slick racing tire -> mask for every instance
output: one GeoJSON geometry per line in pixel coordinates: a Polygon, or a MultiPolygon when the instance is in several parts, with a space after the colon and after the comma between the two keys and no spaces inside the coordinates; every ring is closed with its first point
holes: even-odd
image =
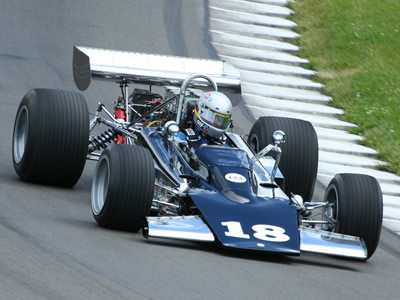
{"type": "Polygon", "coordinates": [[[355,236],[362,238],[366,245],[368,253],[367,259],[371,257],[375,251],[379,242],[382,224],[383,210],[382,194],[379,184],[375,178],[367,175],[359,174],[338,174],[330,182],[326,191],[324,201],[331,203],[332,207],[328,217],[335,221],[334,232],[355,236]]]}
{"type": "Polygon", "coordinates": [[[19,106],[15,121],[13,134],[12,151],[14,169],[22,180],[37,183],[70,187],[74,186],[79,179],[85,166],[89,136],[89,117],[87,105],[83,95],[70,91],[46,89],[31,89],[23,98],[19,106]]]}
{"type": "Polygon", "coordinates": [[[261,117],[255,122],[250,131],[248,141],[251,148],[257,153],[272,142],[272,135],[277,130],[281,130],[285,132],[286,136],[286,142],[280,145],[282,150],[282,154],[279,165],[279,168],[285,179],[284,191],[289,197],[290,193],[301,195],[305,203],[311,200],[314,189],[318,167],[318,140],[315,130],[310,122],[302,120],[282,117],[261,117]]]}
{"type": "Polygon", "coordinates": [[[136,145],[118,144],[113,144],[103,152],[98,162],[93,180],[91,195],[92,212],[95,219],[98,224],[103,227],[113,229],[136,232],[141,229],[145,216],[149,213],[153,198],[155,178],[154,162],[150,153],[147,149],[136,145]]]}

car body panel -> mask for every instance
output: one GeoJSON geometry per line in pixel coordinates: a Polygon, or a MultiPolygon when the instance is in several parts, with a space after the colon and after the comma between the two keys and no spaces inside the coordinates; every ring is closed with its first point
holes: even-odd
{"type": "Polygon", "coordinates": [[[288,201],[283,199],[266,199],[255,197],[250,197],[250,201],[246,203],[239,203],[228,198],[235,198],[239,189],[232,190],[225,194],[215,191],[206,191],[198,189],[196,190],[190,190],[189,194],[198,207],[207,223],[211,228],[221,244],[228,247],[276,252],[283,252],[287,254],[298,254],[300,250],[299,236],[296,211],[295,207],[289,205],[288,201]]]}

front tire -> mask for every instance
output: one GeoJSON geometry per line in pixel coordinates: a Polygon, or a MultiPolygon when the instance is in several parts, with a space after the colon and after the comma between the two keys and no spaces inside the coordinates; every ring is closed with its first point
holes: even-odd
{"type": "Polygon", "coordinates": [[[261,117],[255,122],[250,131],[248,141],[251,148],[257,153],[272,142],[272,135],[277,130],[281,130],[285,132],[286,136],[286,143],[280,146],[282,150],[282,155],[280,161],[279,168],[285,179],[284,191],[288,196],[291,193],[301,195],[305,202],[311,201],[314,190],[318,167],[318,139],[314,128],[310,122],[298,119],[279,117],[261,117]]]}
{"type": "Polygon", "coordinates": [[[150,152],[146,149],[137,145],[115,144],[108,147],[102,154],[97,164],[95,175],[93,179],[91,196],[92,210],[93,215],[97,223],[101,226],[106,228],[137,232],[142,226],[144,218],[149,214],[153,198],[155,177],[154,163],[150,152]]]}
{"type": "Polygon", "coordinates": [[[37,183],[73,187],[79,179],[85,166],[89,136],[89,117],[87,105],[83,95],[70,91],[46,89],[32,89],[23,98],[19,106],[14,126],[12,148],[13,164],[16,172],[22,180],[37,183]]]}
{"type": "Polygon", "coordinates": [[[333,178],[329,184],[326,192],[324,201],[328,202],[332,204],[331,212],[329,217],[335,221],[335,226],[331,229],[335,232],[360,237],[365,241],[368,253],[367,259],[371,257],[375,251],[379,242],[382,224],[383,210],[382,194],[379,184],[375,178],[367,175],[359,174],[338,174],[333,178]]]}

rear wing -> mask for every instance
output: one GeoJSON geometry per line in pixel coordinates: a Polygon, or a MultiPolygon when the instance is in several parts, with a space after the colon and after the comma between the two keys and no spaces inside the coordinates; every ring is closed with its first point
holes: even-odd
{"type": "MultiPolygon", "coordinates": [[[[240,73],[231,65],[225,62],[216,60],[182,57],[131,52],[74,46],[73,53],[73,74],[75,83],[78,89],[82,91],[86,90],[89,86],[92,79],[104,79],[109,81],[118,82],[124,81],[134,83],[165,86],[181,86],[184,80],[189,76],[197,73],[208,75],[217,83],[218,89],[223,92],[237,93],[241,93],[240,78],[240,73]]],[[[206,80],[200,79],[194,81],[191,87],[200,88],[210,86],[206,80]]]]}

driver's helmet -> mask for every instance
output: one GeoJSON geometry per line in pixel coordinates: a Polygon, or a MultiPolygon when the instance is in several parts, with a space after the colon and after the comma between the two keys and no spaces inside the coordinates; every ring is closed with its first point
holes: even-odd
{"type": "Polygon", "coordinates": [[[209,137],[216,139],[222,136],[229,127],[231,122],[232,108],[232,104],[228,97],[221,93],[214,91],[203,93],[196,103],[194,111],[194,122],[197,128],[203,133],[209,137]]]}

